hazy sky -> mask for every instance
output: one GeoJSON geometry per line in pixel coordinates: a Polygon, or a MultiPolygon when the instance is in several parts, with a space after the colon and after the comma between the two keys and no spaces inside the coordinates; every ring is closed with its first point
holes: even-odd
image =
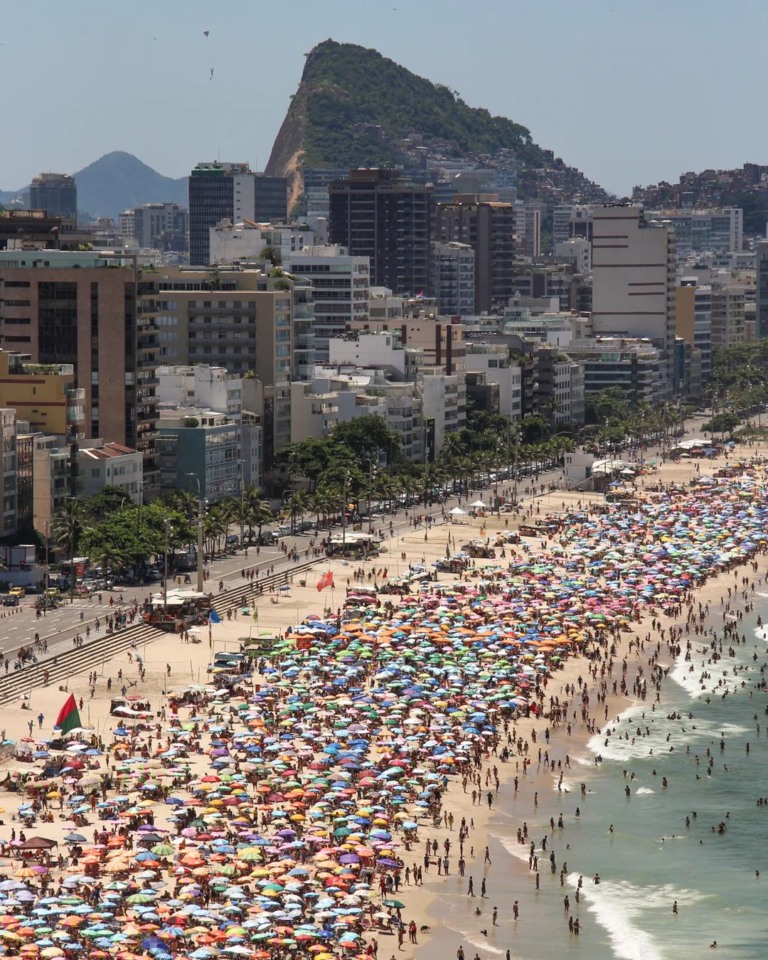
{"type": "Polygon", "coordinates": [[[0,189],[18,189],[40,171],[74,172],[112,149],[129,151],[165,175],[182,177],[199,160],[249,161],[254,169],[263,169],[281,121],[300,78],[306,52],[326,38],[373,47],[414,72],[455,89],[469,105],[483,107],[529,126],[534,139],[610,190],[623,195],[635,184],[676,178],[682,171],[768,161],[768,128],[759,105],[765,82],[765,39],[768,34],[767,0],[334,0],[129,0],[39,0],[22,3],[3,0],[0,21],[0,88],[1,92],[0,189]]]}

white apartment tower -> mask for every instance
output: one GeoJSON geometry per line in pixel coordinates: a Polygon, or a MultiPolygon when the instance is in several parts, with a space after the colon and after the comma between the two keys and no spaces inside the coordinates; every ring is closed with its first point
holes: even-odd
{"type": "Polygon", "coordinates": [[[660,352],[660,396],[664,397],[672,388],[672,363],[675,335],[675,320],[676,252],[674,231],[662,224],[646,221],[642,207],[626,204],[593,207],[593,304],[592,323],[594,336],[624,336],[650,339],[660,352]]]}

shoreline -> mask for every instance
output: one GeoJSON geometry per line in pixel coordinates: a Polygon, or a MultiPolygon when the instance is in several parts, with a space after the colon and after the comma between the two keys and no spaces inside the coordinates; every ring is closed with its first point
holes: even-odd
{"type": "MultiPolygon", "coordinates": [[[[670,681],[685,689],[672,675],[677,658],[668,654],[670,628],[679,628],[686,637],[686,609],[674,616],[652,608],[646,608],[640,621],[632,624],[632,632],[620,634],[621,646],[614,660],[628,662],[628,674],[648,666],[649,653],[655,645],[644,640],[653,619],[666,634],[660,650],[665,671],[658,685],[648,689],[659,697],[643,700],[636,697],[608,694],[600,706],[600,729],[590,733],[580,719],[569,735],[562,726],[554,731],[547,745],[551,760],[564,762],[567,755],[571,760],[570,775],[564,782],[568,798],[579,794],[578,783],[586,784],[586,797],[578,805],[583,815],[589,808],[590,781],[600,776],[600,767],[590,743],[620,723],[620,719],[645,707],[663,712],[670,681]]],[[[524,899],[539,891],[534,885],[536,875],[528,865],[529,846],[516,843],[504,844],[497,832],[514,831],[505,821],[527,822],[530,836],[548,836],[551,844],[559,830],[550,830],[550,818],[558,821],[566,798],[557,789],[557,776],[539,762],[531,764],[525,777],[502,764],[502,788],[508,788],[500,803],[510,809],[489,813],[484,807],[479,818],[475,815],[475,837],[486,836],[510,858],[515,896],[519,893],[521,918],[525,909],[524,899]],[[509,794],[516,772],[519,776],[520,790],[509,794]]],[[[473,935],[463,937],[448,922],[462,912],[462,901],[466,901],[466,884],[452,884],[452,889],[434,879],[427,888],[429,896],[421,905],[430,919],[430,938],[415,951],[413,960],[437,960],[453,956],[462,943],[468,959],[476,949],[481,957],[509,954],[514,959],[514,925],[504,941],[501,928],[494,929],[490,921],[491,910],[486,906],[478,919],[465,911],[464,920],[477,928],[473,935]]],[[[696,589],[690,603],[711,604],[703,626],[720,632],[726,617],[734,616],[732,604],[721,609],[719,599],[733,582],[734,574],[744,574],[752,561],[748,560],[731,570],[723,570],[696,589]]],[[[588,661],[582,653],[566,661],[562,670],[552,675],[552,681],[558,682],[562,696],[564,687],[575,680],[588,661]]],[[[754,556],[759,568],[750,578],[755,585],[760,578],[768,586],[768,554],[759,552],[754,556]]],[[[466,872],[488,877],[493,873],[483,863],[483,852],[475,849],[475,859],[466,872]]],[[[576,875],[570,867],[564,886],[572,901],[576,875]]],[[[537,839],[535,851],[548,874],[546,855],[537,839]]],[[[524,722],[528,731],[543,720],[527,718],[517,723],[518,731],[524,722]]],[[[457,792],[455,783],[444,800],[452,810],[457,792]]],[[[599,680],[588,678],[591,700],[599,691],[599,680]]],[[[757,585],[745,601],[742,597],[738,609],[755,602],[757,585]]],[[[705,637],[690,635],[695,648],[702,646],[705,637]]],[[[571,903],[571,914],[578,915],[580,905],[571,903]]],[[[502,905],[509,921],[509,902],[502,905]]],[[[581,913],[587,916],[587,905],[583,903],[581,913]]],[[[698,696],[690,702],[694,711],[698,696]]],[[[494,903],[491,894],[485,904],[494,903]]]]}

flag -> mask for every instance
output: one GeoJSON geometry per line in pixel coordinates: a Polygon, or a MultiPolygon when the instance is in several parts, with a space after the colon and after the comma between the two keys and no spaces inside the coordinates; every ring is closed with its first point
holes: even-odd
{"type": "Polygon", "coordinates": [[[321,591],[327,587],[334,587],[334,581],[333,574],[330,570],[321,575],[316,585],[317,590],[321,591]]]}
{"type": "Polygon", "coordinates": [[[221,623],[221,619],[216,610],[212,608],[210,611],[209,622],[212,623],[221,623]]]}
{"type": "Polygon", "coordinates": [[[73,729],[81,727],[81,721],[74,694],[70,694],[60,711],[54,726],[63,734],[67,734],[73,729]]]}

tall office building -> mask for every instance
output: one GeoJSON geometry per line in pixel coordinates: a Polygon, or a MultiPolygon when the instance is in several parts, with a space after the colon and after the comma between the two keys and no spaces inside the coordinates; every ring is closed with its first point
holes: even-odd
{"type": "Polygon", "coordinates": [[[0,336],[4,348],[28,354],[33,363],[57,365],[72,364],[75,386],[84,391],[83,433],[138,449],[144,457],[145,496],[151,496],[158,477],[155,458],[156,414],[155,385],[155,357],[157,346],[157,328],[154,306],[148,300],[157,285],[156,272],[144,275],[135,257],[86,252],[0,251],[0,336]]]}
{"type": "Polygon", "coordinates": [[[50,216],[60,216],[75,223],[77,219],[77,187],[74,178],[68,174],[48,173],[42,173],[34,178],[30,186],[30,207],[35,210],[44,210],[50,216]]]}
{"type": "Polygon", "coordinates": [[[674,231],[660,223],[646,221],[642,207],[625,204],[594,206],[592,219],[593,267],[593,301],[592,324],[595,336],[624,336],[650,339],[660,352],[661,397],[671,391],[671,365],[675,341],[676,253],[674,231]]]}
{"type": "Polygon", "coordinates": [[[287,182],[285,178],[270,177],[251,171],[248,163],[199,163],[191,172],[189,183],[189,212],[190,264],[203,267],[210,263],[209,229],[225,218],[235,222],[246,220],[261,222],[287,219],[287,182]]]}
{"type": "Polygon", "coordinates": [[[330,242],[346,247],[350,256],[367,256],[370,262],[372,286],[384,286],[399,294],[417,295],[429,290],[430,246],[433,206],[431,185],[420,184],[400,176],[397,171],[385,169],[358,169],[351,171],[349,177],[329,184],[330,216],[329,228],[330,242]]]}
{"type": "Polygon", "coordinates": [[[514,293],[515,223],[515,209],[512,203],[501,202],[494,196],[470,195],[458,195],[449,203],[436,205],[435,237],[444,243],[455,242],[467,244],[475,251],[475,311],[487,312],[496,307],[503,307],[514,293]]]}

